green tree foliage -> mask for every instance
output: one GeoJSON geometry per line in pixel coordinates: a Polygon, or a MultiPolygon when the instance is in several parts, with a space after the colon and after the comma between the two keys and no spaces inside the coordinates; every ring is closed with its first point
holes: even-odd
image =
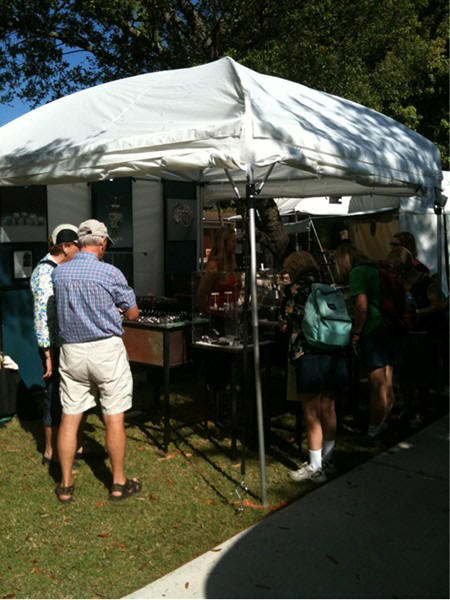
{"type": "Polygon", "coordinates": [[[0,98],[5,103],[17,97],[35,106],[43,102],[98,83],[145,72],[196,65],[227,55],[252,68],[283,77],[356,101],[391,116],[423,134],[440,147],[444,166],[448,169],[448,5],[446,0],[81,0],[0,0],[1,15],[0,98]],[[76,66],[70,59],[73,52],[85,53],[85,60],[76,66]]]}

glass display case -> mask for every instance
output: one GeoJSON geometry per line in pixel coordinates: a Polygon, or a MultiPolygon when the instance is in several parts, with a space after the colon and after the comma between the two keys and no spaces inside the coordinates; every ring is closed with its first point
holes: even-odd
{"type": "MultiPolygon", "coordinates": [[[[197,271],[192,274],[192,296],[193,300],[192,315],[192,343],[213,344],[227,346],[239,346],[243,344],[247,332],[247,340],[251,340],[251,299],[247,312],[245,308],[245,271],[223,272],[213,272],[197,271]]],[[[283,295],[281,280],[279,274],[268,271],[259,271],[256,275],[258,315],[260,322],[266,322],[276,323],[283,295]]]]}

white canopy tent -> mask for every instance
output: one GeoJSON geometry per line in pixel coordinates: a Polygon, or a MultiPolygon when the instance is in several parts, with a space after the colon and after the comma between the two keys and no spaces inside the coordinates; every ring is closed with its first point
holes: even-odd
{"type": "Polygon", "coordinates": [[[297,213],[300,217],[303,215],[324,216],[328,217],[333,216],[339,217],[363,215],[398,209],[400,205],[400,198],[394,196],[372,195],[350,196],[340,196],[338,202],[333,201],[333,196],[325,196],[305,198],[276,198],[275,201],[279,209],[281,216],[297,213]]]}
{"type": "Polygon", "coordinates": [[[388,117],[349,101],[285,80],[257,73],[226,57],[215,62],[193,68],[146,74],[108,83],[76,93],[43,106],[0,128],[0,185],[21,185],[92,181],[125,176],[162,178],[198,182],[199,195],[212,200],[230,197],[230,183],[236,194],[247,198],[251,249],[252,317],[263,503],[266,503],[261,391],[259,376],[259,340],[256,301],[255,203],[259,194],[267,197],[372,194],[400,196],[421,195],[423,207],[433,206],[436,191],[441,187],[440,153],[431,142],[388,117]]]}
{"type": "MultiPolygon", "coordinates": [[[[438,228],[438,218],[434,207],[423,202],[423,198],[415,196],[408,197],[370,195],[341,196],[336,203],[334,196],[326,196],[303,198],[276,198],[275,200],[281,215],[286,216],[296,214],[298,222],[286,224],[286,228],[291,232],[303,230],[306,217],[338,217],[342,218],[359,216],[376,215],[384,212],[395,211],[399,219],[399,229],[409,231],[415,236],[417,242],[419,259],[430,268],[433,273],[439,271],[438,228]]],[[[444,170],[442,185],[443,196],[450,198],[450,172],[444,170]]],[[[441,246],[442,261],[448,260],[450,253],[449,239],[441,239],[441,246]]],[[[443,270],[441,280],[442,290],[448,294],[448,274],[443,270]]],[[[450,202],[442,208],[448,231],[450,209],[450,202]]]]}

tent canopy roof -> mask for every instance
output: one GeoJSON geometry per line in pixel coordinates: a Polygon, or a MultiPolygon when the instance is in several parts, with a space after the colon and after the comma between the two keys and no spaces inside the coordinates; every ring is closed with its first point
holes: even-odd
{"type": "Polygon", "coordinates": [[[245,183],[249,166],[254,168],[255,178],[262,178],[268,167],[275,164],[267,185],[266,196],[305,196],[340,193],[367,193],[367,188],[382,192],[409,195],[419,190],[440,188],[441,173],[439,152],[431,142],[390,118],[353,102],[314,90],[290,81],[257,73],[226,57],[211,63],[191,68],[145,74],[107,83],[59,99],[26,114],[0,128],[0,185],[18,185],[102,180],[122,176],[150,176],[208,183],[211,197],[223,197],[222,185],[226,182],[228,198],[231,194],[225,168],[238,185],[245,183]]]}

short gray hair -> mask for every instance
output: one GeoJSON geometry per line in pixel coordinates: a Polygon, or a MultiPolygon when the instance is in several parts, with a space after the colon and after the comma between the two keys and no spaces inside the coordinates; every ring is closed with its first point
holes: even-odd
{"type": "Polygon", "coordinates": [[[105,237],[88,234],[79,238],[78,240],[80,247],[91,246],[101,246],[103,241],[105,237]]]}

